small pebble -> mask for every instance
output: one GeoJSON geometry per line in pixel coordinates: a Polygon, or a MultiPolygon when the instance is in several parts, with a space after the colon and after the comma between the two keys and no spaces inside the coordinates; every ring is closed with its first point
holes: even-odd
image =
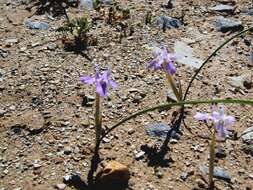
{"type": "Polygon", "coordinates": [[[64,190],[66,186],[66,184],[58,184],[57,183],[56,188],[60,190],[64,190]]]}
{"type": "Polygon", "coordinates": [[[138,152],[135,156],[135,159],[138,160],[142,159],[143,157],[144,159],[145,152],[143,151],[138,152]]]}

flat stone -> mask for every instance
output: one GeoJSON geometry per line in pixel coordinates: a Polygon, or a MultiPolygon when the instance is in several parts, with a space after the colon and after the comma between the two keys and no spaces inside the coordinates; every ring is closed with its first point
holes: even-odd
{"type": "Polygon", "coordinates": [[[182,25],[180,20],[178,20],[178,19],[167,16],[159,16],[157,19],[157,24],[162,28],[164,27],[168,29],[177,28],[178,28],[182,25]]]}
{"type": "Polygon", "coordinates": [[[142,159],[143,157],[144,159],[145,152],[143,151],[138,152],[135,156],[135,159],[138,160],[142,159]]]}
{"type": "Polygon", "coordinates": [[[56,188],[60,190],[64,190],[66,188],[66,184],[58,184],[57,183],[56,188]]]}
{"type": "Polygon", "coordinates": [[[57,48],[57,44],[52,42],[51,42],[47,45],[47,49],[50,50],[55,50],[57,48]]]}
{"type": "MultiPolygon", "coordinates": [[[[217,179],[221,179],[225,181],[230,182],[231,180],[231,176],[229,172],[224,169],[220,167],[214,167],[214,177],[219,178],[217,179]]],[[[209,172],[209,167],[207,166],[200,166],[199,168],[201,172],[205,175],[207,175],[209,172]]]]}
{"type": "Polygon", "coordinates": [[[227,77],[227,82],[233,87],[242,89],[247,88],[247,89],[252,87],[253,85],[253,79],[252,81],[253,75],[250,73],[246,74],[244,74],[239,76],[227,77]]]}
{"type": "Polygon", "coordinates": [[[5,42],[7,44],[14,44],[19,42],[20,41],[16,38],[9,38],[11,39],[6,39],[5,42]]]}
{"type": "MultiPolygon", "coordinates": [[[[79,7],[80,9],[93,10],[93,0],[80,0],[79,3],[79,7]]],[[[111,0],[100,0],[101,3],[106,5],[110,5],[114,2],[111,0]]]]}
{"type": "Polygon", "coordinates": [[[93,8],[93,0],[80,0],[79,3],[79,8],[81,9],[92,10],[93,8]]]}
{"type": "Polygon", "coordinates": [[[233,32],[242,30],[243,28],[242,23],[240,21],[236,21],[232,19],[225,18],[222,16],[220,16],[215,19],[215,27],[216,27],[218,31],[222,32],[226,32],[231,31],[233,32]]]}
{"type": "Polygon", "coordinates": [[[113,0],[101,0],[102,3],[108,5],[109,5],[113,4],[113,0]]]}
{"type": "Polygon", "coordinates": [[[249,127],[251,128],[246,128],[248,129],[244,130],[241,136],[242,141],[245,143],[249,144],[253,144],[253,127],[249,127]]]}
{"type": "Polygon", "coordinates": [[[202,60],[194,57],[193,54],[193,49],[185,43],[181,41],[176,41],[174,45],[174,52],[177,58],[177,62],[183,64],[184,64],[190,67],[198,69],[202,64],[203,62],[202,60]]]}
{"type": "Polygon", "coordinates": [[[20,119],[21,123],[27,126],[30,132],[32,133],[36,132],[35,133],[40,131],[43,130],[44,124],[44,119],[42,115],[37,111],[30,110],[32,111],[28,111],[23,114],[20,119]]]}
{"type": "MultiPolygon", "coordinates": [[[[166,138],[167,134],[171,129],[171,127],[165,123],[156,123],[152,124],[148,126],[147,125],[146,131],[149,136],[161,138],[166,138]]],[[[180,137],[180,135],[174,131],[172,131],[172,138],[179,139],[180,137]]]]}
{"type": "Polygon", "coordinates": [[[49,26],[48,24],[44,22],[36,21],[27,20],[25,23],[25,26],[30,29],[46,30],[50,27],[49,26]]]}
{"type": "Polygon", "coordinates": [[[217,5],[213,7],[210,8],[211,11],[224,12],[229,13],[233,13],[235,9],[234,7],[229,5],[220,4],[218,5],[217,5]]]}

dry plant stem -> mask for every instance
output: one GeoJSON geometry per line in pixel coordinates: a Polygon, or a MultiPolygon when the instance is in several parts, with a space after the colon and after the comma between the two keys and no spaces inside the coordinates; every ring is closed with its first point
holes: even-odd
{"type": "Polygon", "coordinates": [[[175,95],[177,99],[177,101],[180,101],[182,97],[182,96],[179,92],[176,87],[176,84],[171,74],[167,72],[166,73],[166,77],[173,91],[173,92],[175,95]]]}
{"type": "Polygon", "coordinates": [[[210,189],[213,189],[214,187],[213,174],[214,176],[214,169],[215,153],[215,146],[216,142],[215,133],[215,128],[213,128],[212,133],[211,141],[210,146],[210,153],[209,168],[209,185],[210,189]]]}
{"type": "Polygon", "coordinates": [[[102,131],[102,118],[101,111],[100,96],[97,92],[96,94],[95,105],[95,122],[96,138],[96,142],[95,146],[97,147],[99,144],[100,139],[102,131]]]}

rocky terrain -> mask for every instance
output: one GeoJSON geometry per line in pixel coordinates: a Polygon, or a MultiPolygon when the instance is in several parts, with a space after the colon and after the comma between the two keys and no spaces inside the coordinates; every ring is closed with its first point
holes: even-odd
{"type": "MultiPolygon", "coordinates": [[[[103,99],[103,127],[107,129],[125,117],[139,110],[166,102],[175,98],[165,81],[163,73],[147,70],[147,63],[153,58],[151,48],[155,46],[164,46],[177,55],[175,79],[180,80],[184,91],[190,79],[205,59],[223,42],[238,32],[253,25],[253,4],[248,0],[179,0],[165,1],[115,0],[119,6],[130,11],[129,17],[119,22],[108,24],[108,14],[110,7],[114,6],[112,1],[103,1],[101,10],[95,10],[86,3],[79,7],[66,7],[67,16],[72,19],[86,15],[92,25],[88,34],[95,38],[97,42],[80,51],[66,51],[62,42],[63,34],[56,30],[66,22],[66,14],[54,15],[52,11],[36,15],[38,7],[26,0],[0,0],[0,190],[21,190],[86,189],[87,176],[91,166],[95,139],[94,118],[94,88],[79,81],[80,75],[95,75],[95,64],[99,64],[101,68],[111,67],[113,77],[119,86],[116,91],[110,91],[110,95],[103,99]],[[81,185],[72,185],[66,182],[73,176],[82,180],[81,185]],[[147,23],[147,14],[151,17],[147,23]]],[[[179,108],[174,108],[167,111],[161,110],[148,113],[127,122],[114,130],[104,138],[99,151],[101,160],[97,172],[110,161],[115,160],[127,166],[130,172],[130,178],[127,189],[140,190],[204,189],[208,188],[207,179],[207,170],[209,155],[209,142],[210,130],[192,117],[198,111],[210,111],[210,105],[186,106],[185,125],[181,125],[180,134],[174,134],[162,159],[159,159],[155,153],[161,146],[179,108]]],[[[190,90],[189,100],[220,98],[253,99],[253,77],[252,32],[248,32],[225,46],[202,70],[190,90]]],[[[251,105],[226,104],[226,113],[235,116],[237,122],[230,129],[234,131],[235,137],[217,142],[216,152],[215,189],[234,189],[253,190],[253,109],[251,105]]]]}

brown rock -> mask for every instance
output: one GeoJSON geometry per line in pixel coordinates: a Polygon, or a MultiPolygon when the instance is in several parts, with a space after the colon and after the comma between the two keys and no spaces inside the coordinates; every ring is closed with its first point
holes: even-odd
{"type": "Polygon", "coordinates": [[[44,123],[44,119],[42,115],[37,111],[31,111],[33,110],[29,111],[28,111],[24,113],[20,119],[21,119],[21,123],[25,124],[28,128],[29,131],[33,133],[36,133],[41,131],[42,130],[43,130],[44,123]]]}
{"type": "Polygon", "coordinates": [[[44,184],[34,186],[31,182],[26,182],[25,188],[23,189],[30,190],[55,190],[52,186],[44,184]]]}
{"type": "Polygon", "coordinates": [[[7,17],[9,21],[10,22],[14,25],[16,26],[18,25],[22,25],[24,21],[24,19],[28,17],[31,14],[28,11],[24,10],[19,10],[13,13],[12,11],[10,14],[7,14],[7,17]]]}
{"type": "Polygon", "coordinates": [[[129,179],[130,179],[130,173],[128,167],[116,161],[111,161],[97,174],[97,178],[96,176],[98,182],[104,184],[127,184],[129,179]]]}

